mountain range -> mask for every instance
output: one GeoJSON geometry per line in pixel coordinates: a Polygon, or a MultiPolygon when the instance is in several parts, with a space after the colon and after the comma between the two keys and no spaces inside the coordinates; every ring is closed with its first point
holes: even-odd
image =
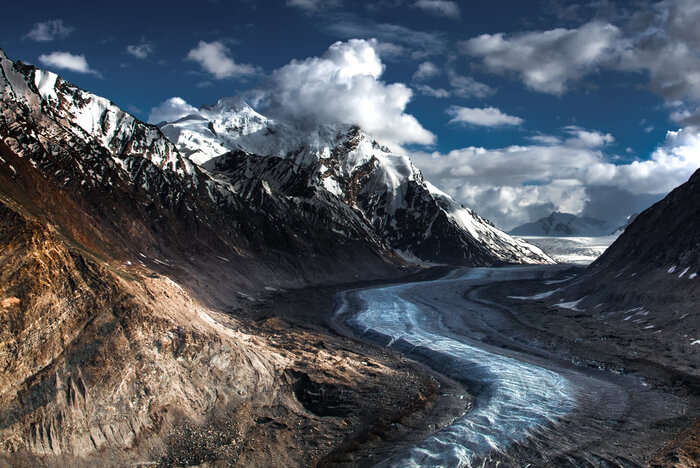
{"type": "MultiPolygon", "coordinates": [[[[227,450],[224,458],[235,459],[271,416],[271,407],[301,421],[286,428],[292,438],[312,437],[298,428],[309,422],[294,392],[313,391],[329,378],[313,361],[309,345],[292,330],[284,335],[296,352],[280,351],[279,344],[250,334],[236,314],[256,309],[273,290],[396,276],[417,263],[438,262],[465,265],[552,262],[540,249],[510,237],[427,182],[406,156],[395,154],[357,127],[328,125],[306,132],[262,116],[238,99],[224,99],[192,116],[157,127],[140,121],[105,99],[76,87],[55,74],[9,59],[0,51],[0,319],[0,462],[18,466],[91,464],[108,456],[116,466],[154,457],[163,464],[203,463],[216,451],[227,450]]],[[[279,461],[281,448],[266,452],[246,451],[279,461]]]]}
{"type": "MultiPolygon", "coordinates": [[[[286,449],[301,439],[317,444],[317,433],[347,434],[316,405],[316,395],[350,392],[349,382],[377,379],[393,383],[406,368],[402,360],[396,368],[375,365],[344,342],[320,341],[312,326],[296,330],[261,313],[267,297],[280,290],[396,277],[421,264],[476,266],[553,262],[541,249],[512,237],[432,185],[401,151],[392,150],[356,126],[328,123],[310,128],[265,117],[239,98],[225,98],[175,121],[152,125],[138,120],[109,101],[77,87],[53,73],[11,60],[0,50],[0,463],[16,466],[57,465],[90,466],[108,457],[117,467],[154,459],[162,465],[202,464],[215,459],[235,460],[242,465],[268,464],[296,456],[286,449]],[[316,361],[322,355],[343,356],[325,368],[316,361]],[[276,440],[274,447],[255,447],[255,440],[276,440]]],[[[637,325],[623,317],[628,311],[650,311],[661,338],[686,334],[687,342],[673,346],[692,346],[700,331],[696,328],[700,257],[700,171],[663,200],[639,215],[604,255],[579,276],[551,292],[551,300],[568,300],[577,317],[595,318],[596,324],[618,313],[621,326],[637,325]]],[[[595,230],[608,235],[615,227],[555,212],[531,226],[540,235],[590,235],[595,230]]],[[[324,450],[313,448],[314,458],[295,458],[290,464],[307,465],[320,458],[324,450]]],[[[376,388],[362,396],[381,394],[376,388]]]]}
{"type": "Polygon", "coordinates": [[[470,265],[481,265],[505,263],[537,263],[550,261],[539,249],[507,235],[470,209],[462,206],[427,181],[406,155],[394,153],[356,126],[329,123],[309,129],[300,129],[289,123],[275,121],[256,112],[241,98],[223,98],[214,105],[201,107],[198,112],[185,116],[174,122],[164,122],[158,125],[166,137],[174,143],[181,153],[207,170],[214,178],[239,190],[247,191],[250,180],[265,180],[270,187],[287,195],[304,198],[328,197],[355,212],[375,234],[406,259],[419,259],[423,261],[470,265]]]}

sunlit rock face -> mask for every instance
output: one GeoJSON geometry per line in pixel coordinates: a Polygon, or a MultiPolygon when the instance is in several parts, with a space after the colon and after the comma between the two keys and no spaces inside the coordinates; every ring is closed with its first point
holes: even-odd
{"type": "Polygon", "coordinates": [[[232,460],[239,455],[240,440],[257,427],[256,418],[268,407],[294,414],[299,408],[286,372],[292,362],[262,340],[253,342],[241,329],[241,323],[221,310],[237,310],[254,303],[265,288],[298,286],[396,274],[403,262],[349,210],[337,211],[335,201],[299,201],[272,191],[260,180],[255,193],[259,204],[252,203],[181,155],[157,127],[142,123],[104,99],[86,92],[52,74],[10,60],[0,54],[0,361],[0,465],[23,466],[94,466],[96,456],[122,466],[154,458],[166,464],[203,463],[212,452],[198,452],[214,439],[228,451],[218,455],[232,460]],[[231,414],[227,421],[211,419],[214,414],[231,414]],[[208,433],[196,429],[206,423],[208,433]]]}

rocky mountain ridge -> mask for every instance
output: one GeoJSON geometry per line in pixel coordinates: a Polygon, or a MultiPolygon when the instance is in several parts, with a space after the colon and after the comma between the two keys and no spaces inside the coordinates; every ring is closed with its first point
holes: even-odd
{"type": "MultiPolygon", "coordinates": [[[[266,190],[263,181],[256,181],[259,195],[267,206],[257,207],[233,191],[229,185],[215,180],[178,152],[156,127],[138,121],[106,100],[82,91],[52,74],[2,58],[3,134],[9,155],[0,163],[11,172],[7,190],[25,198],[21,205],[33,205],[52,222],[86,242],[102,238],[101,248],[108,247],[111,255],[135,262],[148,258],[166,268],[170,258],[185,258],[193,264],[219,263],[244,285],[259,269],[244,266],[273,262],[277,271],[256,282],[278,282],[297,277],[302,265],[293,265],[300,254],[307,252],[310,265],[314,265],[314,259],[333,258],[332,250],[341,255],[343,244],[356,243],[357,257],[388,272],[395,257],[381,239],[353,220],[354,214],[341,212],[318,199],[312,207],[304,200],[294,200],[266,190]],[[15,190],[16,182],[33,173],[41,174],[35,190],[15,190]],[[56,196],[44,196],[39,192],[50,188],[58,192],[56,196]],[[68,213],[65,207],[71,204],[80,206],[68,213]]],[[[311,275],[324,269],[318,264],[305,270],[311,275]]]]}
{"type": "Polygon", "coordinates": [[[546,263],[551,261],[541,250],[506,234],[426,181],[407,156],[393,152],[356,126],[327,124],[303,130],[284,122],[277,122],[258,113],[240,98],[226,98],[173,122],[160,124],[160,128],[182,152],[224,181],[235,185],[247,177],[265,178],[272,186],[279,187],[288,176],[285,171],[290,170],[303,175],[309,193],[326,192],[358,214],[375,233],[405,258],[429,262],[469,265],[491,265],[507,263],[546,263]],[[240,160],[248,158],[252,162],[242,165],[240,160]],[[265,176],[257,175],[264,165],[265,176]],[[269,157],[271,161],[262,161],[260,157],[269,157]]]}
{"type": "Polygon", "coordinates": [[[676,188],[663,199],[636,217],[607,251],[588,268],[584,281],[598,281],[601,290],[619,290],[623,282],[629,296],[635,290],[637,294],[669,307],[669,301],[684,303],[694,303],[698,300],[700,267],[700,169],[683,185],[676,188]]]}

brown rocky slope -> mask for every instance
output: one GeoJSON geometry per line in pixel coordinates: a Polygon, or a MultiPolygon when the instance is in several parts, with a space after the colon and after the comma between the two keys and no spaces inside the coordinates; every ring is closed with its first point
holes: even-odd
{"type": "Polygon", "coordinates": [[[388,356],[369,357],[375,352],[313,330],[293,329],[278,320],[251,325],[201,305],[172,280],[139,266],[126,267],[101,261],[68,245],[58,232],[3,205],[0,209],[0,288],[2,322],[0,356],[0,466],[94,466],[97,460],[105,466],[145,463],[167,466],[212,463],[224,466],[307,466],[315,463],[373,420],[379,424],[394,417],[387,408],[411,407],[437,391],[437,382],[417,375],[406,364],[388,356]],[[321,390],[335,396],[319,402],[313,399],[321,390]]]}
{"type": "Polygon", "coordinates": [[[320,327],[306,328],[275,322],[252,322],[245,313],[261,305],[272,289],[400,274],[402,262],[348,210],[338,211],[330,199],[301,200],[272,189],[262,180],[250,181],[250,197],[245,199],[181,157],[156,128],[137,121],[103,99],[90,95],[50,74],[7,60],[0,50],[0,466],[122,466],[126,464],[254,466],[310,466],[359,433],[397,418],[394,408],[419,408],[438,387],[436,380],[418,373],[402,359],[329,335],[320,327]],[[45,80],[56,80],[52,91],[42,96],[45,80]],[[321,391],[334,397],[318,402],[314,396],[321,391]]]}

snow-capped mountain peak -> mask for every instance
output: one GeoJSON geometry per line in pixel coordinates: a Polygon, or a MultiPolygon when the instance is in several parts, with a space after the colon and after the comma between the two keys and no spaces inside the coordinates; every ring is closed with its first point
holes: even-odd
{"type": "Polygon", "coordinates": [[[0,50],[0,92],[9,92],[18,102],[23,102],[31,107],[38,107],[46,109],[51,117],[63,125],[79,129],[78,134],[85,142],[95,141],[100,145],[110,150],[114,162],[121,166],[126,165],[126,159],[133,156],[146,158],[158,167],[166,168],[182,174],[192,175],[194,165],[189,160],[181,157],[176,149],[159,131],[156,127],[144,124],[119,108],[109,100],[83,90],[65,81],[54,73],[11,61],[0,50]]]}
{"type": "Polygon", "coordinates": [[[292,233],[286,238],[316,246],[321,238],[329,246],[352,240],[385,260],[391,251],[433,262],[472,265],[545,262],[552,261],[535,247],[512,238],[425,181],[408,156],[394,153],[356,126],[332,123],[319,125],[310,130],[264,117],[240,98],[225,98],[178,120],[157,127],[143,123],[109,101],[70,84],[54,74],[8,60],[3,53],[0,57],[0,95],[12,112],[5,125],[7,133],[19,135],[6,140],[16,153],[31,151],[18,129],[25,125],[36,130],[38,166],[54,167],[53,140],[62,139],[61,159],[71,168],[52,171],[51,177],[62,177],[63,184],[76,184],[83,190],[111,191],[114,184],[136,190],[151,203],[166,203],[195,224],[202,224],[201,207],[212,215],[212,230],[219,221],[228,231],[232,228],[218,210],[245,211],[247,202],[252,210],[260,210],[263,225],[273,219],[293,223],[278,227],[292,233]],[[25,115],[32,115],[33,122],[27,124],[25,115]],[[202,173],[196,162],[211,174],[202,173]],[[11,129],[8,124],[13,119],[17,121],[11,129]]]}
{"type": "MultiPolygon", "coordinates": [[[[0,172],[24,202],[34,195],[37,199],[32,207],[37,213],[52,213],[52,224],[63,224],[65,232],[74,233],[97,248],[145,259],[152,255],[177,257],[182,262],[229,262],[229,258],[238,258],[242,262],[230,262],[233,275],[240,275],[239,267],[249,276],[269,269],[250,265],[284,261],[306,275],[328,274],[327,269],[348,256],[345,244],[352,243],[355,258],[347,260],[339,272],[346,275],[355,268],[393,269],[399,263],[386,243],[349,207],[327,192],[300,201],[279,191],[280,187],[268,182],[260,170],[242,174],[236,183],[215,180],[182,154],[157,127],[140,121],[105,99],[78,88],[55,75],[9,59],[2,53],[0,60],[0,134],[3,142],[0,172]],[[236,193],[233,186],[245,185],[249,190],[236,193]]],[[[181,126],[204,121],[213,114],[219,124],[228,135],[235,134],[227,127],[238,121],[261,125],[267,121],[241,101],[228,99],[177,122],[181,126]]],[[[258,161],[251,155],[244,158],[252,166],[258,161]]],[[[160,259],[158,265],[170,265],[160,259]]]]}
{"type": "Polygon", "coordinates": [[[181,152],[191,160],[198,164],[202,164],[214,157],[226,152],[235,144],[235,140],[248,135],[263,131],[272,125],[272,121],[253,110],[243,98],[235,96],[219,99],[214,105],[201,107],[197,112],[185,116],[173,122],[160,123],[161,130],[171,141],[176,142],[181,152]]]}
{"type": "Polygon", "coordinates": [[[221,112],[255,112],[245,99],[241,96],[235,95],[237,96],[230,96],[219,98],[214,105],[204,105],[200,110],[204,111],[221,112]]]}
{"type": "MultiPolygon", "coordinates": [[[[228,152],[239,152],[271,158],[262,170],[269,170],[270,161],[302,168],[310,177],[305,183],[314,190],[325,190],[359,213],[376,232],[398,251],[426,260],[448,263],[481,264],[551,262],[541,250],[506,234],[426,181],[407,155],[394,153],[357,126],[344,124],[326,123],[304,130],[291,123],[270,119],[257,112],[240,98],[225,98],[210,106],[205,106],[196,114],[161,126],[162,131],[192,160],[224,179],[235,180],[245,175],[231,170],[228,152]]],[[[280,178],[275,185],[280,186],[287,176],[274,171],[266,176],[280,178]]],[[[253,169],[246,165],[247,175],[253,169]]]]}
{"type": "Polygon", "coordinates": [[[613,232],[614,228],[609,222],[593,218],[574,215],[569,213],[554,212],[549,215],[536,221],[524,224],[515,228],[510,231],[512,235],[535,236],[592,236],[592,237],[609,235],[613,232]]]}

